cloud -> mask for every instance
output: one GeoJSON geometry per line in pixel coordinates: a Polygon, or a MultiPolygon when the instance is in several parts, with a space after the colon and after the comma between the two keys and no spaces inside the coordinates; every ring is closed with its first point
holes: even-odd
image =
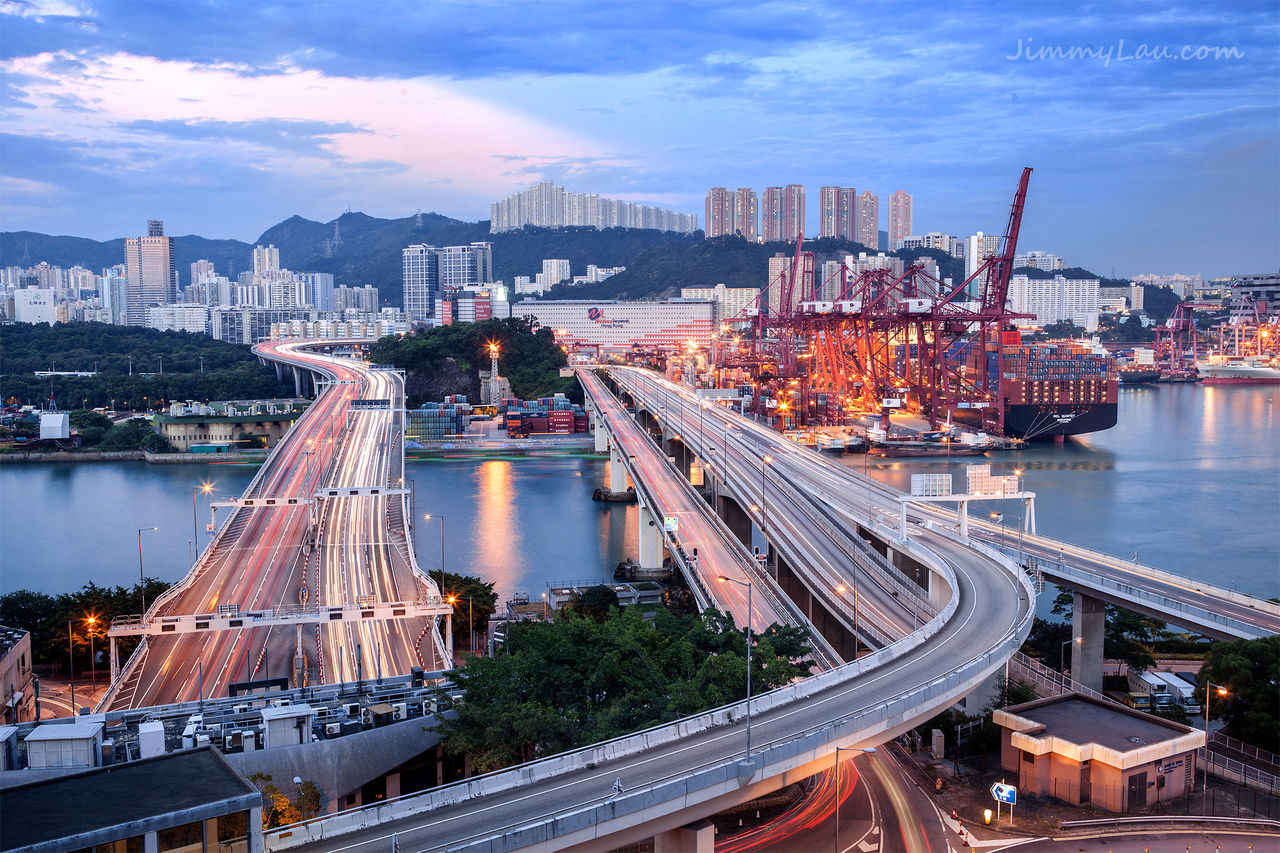
{"type": "Polygon", "coordinates": [[[0,0],[0,14],[32,19],[42,21],[47,18],[63,17],[72,18],[81,18],[94,15],[93,10],[71,0],[0,0]]]}

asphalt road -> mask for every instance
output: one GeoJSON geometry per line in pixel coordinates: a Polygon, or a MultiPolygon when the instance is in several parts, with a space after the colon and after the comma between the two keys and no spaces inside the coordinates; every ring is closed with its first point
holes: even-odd
{"type": "MultiPolygon", "coordinates": [[[[323,518],[320,549],[309,546],[312,506],[236,507],[222,532],[175,593],[152,605],[147,616],[214,612],[219,605],[238,605],[241,610],[264,610],[287,605],[353,603],[359,595],[392,601],[418,598],[421,582],[409,566],[402,520],[393,532],[386,496],[324,500],[318,506],[323,518]]],[[[401,429],[402,385],[396,375],[370,369],[355,360],[303,352],[298,344],[276,343],[259,347],[274,357],[315,365],[339,384],[328,385],[274,449],[244,497],[311,498],[321,486],[389,485],[393,465],[401,478],[399,444],[390,437],[401,429]],[[359,397],[399,401],[392,409],[349,414],[351,401],[359,397]]],[[[150,638],[142,664],[110,699],[108,708],[141,707],[227,694],[230,682],[291,675],[298,635],[293,627],[272,627],[150,638]]],[[[418,664],[438,668],[433,643],[423,633],[424,619],[350,630],[323,628],[335,636],[316,638],[314,627],[304,628],[303,651],[307,658],[306,679],[332,683],[341,658],[343,675],[354,672],[357,658],[364,674],[402,674],[418,664]]]]}

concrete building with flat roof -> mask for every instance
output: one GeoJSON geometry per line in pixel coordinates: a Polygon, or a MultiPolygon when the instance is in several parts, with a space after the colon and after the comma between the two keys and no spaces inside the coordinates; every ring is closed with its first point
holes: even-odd
{"type": "Polygon", "coordinates": [[[1119,813],[1140,809],[1190,793],[1194,788],[1196,750],[1206,745],[1204,732],[1122,706],[1078,694],[1066,694],[994,711],[993,721],[1001,727],[1001,765],[1022,794],[1080,805],[1089,805],[1119,813]]]}
{"type": "Polygon", "coordinates": [[[0,849],[7,851],[69,851],[89,849],[129,851],[190,851],[217,850],[227,853],[255,853],[262,850],[262,798],[258,789],[240,774],[215,750],[209,747],[53,777],[46,776],[5,788],[0,796],[0,849]]]}

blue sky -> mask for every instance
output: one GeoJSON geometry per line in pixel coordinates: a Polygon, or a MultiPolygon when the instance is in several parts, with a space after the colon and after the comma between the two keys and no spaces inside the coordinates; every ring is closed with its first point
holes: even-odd
{"type": "Polygon", "coordinates": [[[471,220],[487,218],[489,202],[545,178],[581,191],[656,203],[699,214],[709,186],[806,185],[810,231],[815,233],[818,187],[833,184],[873,190],[882,200],[899,188],[915,195],[914,231],[1001,231],[1021,166],[1035,167],[1020,246],[1051,251],[1100,273],[1185,272],[1212,276],[1276,270],[1280,264],[1280,11],[1278,3],[1013,3],[475,2],[102,2],[98,0],[0,0],[0,228],[108,238],[138,233],[148,217],[163,218],[169,233],[250,239],[293,213],[326,221],[349,207],[377,216],[405,216],[419,209],[471,220]]]}

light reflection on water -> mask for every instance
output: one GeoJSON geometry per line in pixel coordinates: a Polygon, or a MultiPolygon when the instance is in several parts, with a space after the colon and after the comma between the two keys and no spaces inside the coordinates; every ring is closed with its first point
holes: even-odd
{"type": "MultiPolygon", "coordinates": [[[[1038,444],[1023,452],[947,461],[840,457],[841,461],[906,491],[912,472],[961,472],[971,462],[990,462],[995,475],[1023,468],[1027,488],[1037,493],[1037,519],[1040,532],[1128,558],[1136,550],[1143,563],[1265,597],[1280,594],[1280,424],[1276,421],[1280,386],[1159,386],[1122,390],[1119,427],[1062,445],[1038,444]]],[[[607,461],[585,457],[411,460],[406,469],[415,486],[417,523],[413,532],[421,567],[432,572],[440,567],[440,525],[421,520],[425,513],[446,515],[445,545],[448,569],[494,581],[501,601],[520,591],[536,599],[549,582],[611,578],[616,563],[637,553],[635,506],[592,502],[591,491],[607,482],[607,461]]],[[[76,464],[6,464],[0,468],[0,593],[24,587],[47,592],[69,591],[90,580],[105,585],[137,583],[137,527],[160,527],[143,538],[147,575],[174,581],[186,571],[192,527],[191,493],[204,480],[216,480],[219,497],[238,496],[257,470],[250,467],[101,462],[76,464]]],[[[1004,510],[1010,530],[1016,530],[1018,509],[986,503],[972,505],[975,515],[1004,510]]],[[[200,537],[207,512],[202,498],[199,509],[200,537]]]]}

